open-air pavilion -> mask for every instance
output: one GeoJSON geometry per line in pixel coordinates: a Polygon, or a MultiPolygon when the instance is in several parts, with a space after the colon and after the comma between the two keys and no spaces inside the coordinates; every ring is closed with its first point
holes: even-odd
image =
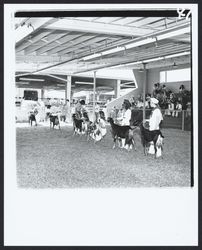
{"type": "MultiPolygon", "coordinates": [[[[145,94],[152,92],[153,84],[160,81],[160,72],[191,68],[191,25],[190,18],[183,17],[179,18],[176,10],[160,10],[154,15],[148,15],[146,11],[112,12],[102,12],[95,14],[88,11],[88,16],[83,12],[71,12],[64,16],[56,12],[52,15],[38,16],[17,12],[15,18],[15,26],[16,42],[15,46],[16,64],[15,80],[17,88],[35,89],[40,90],[40,99],[44,98],[45,89],[64,90],[64,100],[72,100],[72,94],[85,90],[93,90],[93,114],[95,110],[95,97],[96,91],[114,91],[114,99],[106,105],[109,111],[113,106],[119,107],[125,99],[142,94],[144,103],[143,110],[145,110],[145,94]],[[126,94],[121,96],[121,89],[132,89],[126,94]]],[[[64,126],[61,133],[57,131],[51,131],[46,127],[29,128],[22,127],[17,129],[17,169],[18,183],[20,187],[44,188],[51,187],[125,187],[158,186],[191,186],[191,132],[173,128],[169,129],[164,128],[165,139],[164,158],[156,160],[151,157],[145,158],[140,143],[137,151],[128,152],[118,149],[112,151],[112,141],[109,130],[106,139],[95,145],[84,138],[72,137],[72,126],[64,126]]],[[[178,91],[182,81],[175,80],[166,84],[174,91],[178,91]]],[[[187,89],[191,90],[191,79],[185,81],[182,74],[183,83],[187,89]]]]}

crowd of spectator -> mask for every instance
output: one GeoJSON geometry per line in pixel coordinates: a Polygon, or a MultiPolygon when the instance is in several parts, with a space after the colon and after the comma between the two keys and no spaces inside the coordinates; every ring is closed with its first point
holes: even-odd
{"type": "MultiPolygon", "coordinates": [[[[187,90],[186,89],[184,85],[180,85],[178,93],[174,92],[167,88],[166,84],[161,85],[160,83],[155,83],[153,89],[152,93],[147,93],[145,97],[145,107],[146,109],[150,109],[150,98],[153,97],[157,99],[159,101],[159,105],[162,110],[163,114],[169,116],[178,117],[182,110],[186,110],[189,115],[191,111],[191,92],[187,90]]],[[[132,108],[136,108],[140,109],[143,108],[144,104],[143,99],[143,95],[138,94],[137,98],[132,97],[129,99],[132,108]]]]}

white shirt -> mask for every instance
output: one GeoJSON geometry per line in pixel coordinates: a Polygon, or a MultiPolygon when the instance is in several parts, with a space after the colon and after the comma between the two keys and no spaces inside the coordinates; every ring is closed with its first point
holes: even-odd
{"type": "Polygon", "coordinates": [[[176,105],[176,110],[181,110],[182,109],[182,105],[180,103],[176,105]]]}
{"type": "Polygon", "coordinates": [[[169,103],[168,108],[170,110],[174,110],[174,104],[173,103],[169,103]]]}
{"type": "Polygon", "coordinates": [[[130,125],[131,115],[131,110],[129,109],[127,109],[124,114],[123,116],[122,125],[127,126],[128,125],[129,126],[130,125]]]}
{"type": "Polygon", "coordinates": [[[154,109],[154,110],[151,117],[150,116],[149,123],[149,130],[151,131],[155,130],[159,130],[159,125],[160,123],[163,119],[162,113],[161,113],[160,109],[156,108],[158,109],[154,109]]]}

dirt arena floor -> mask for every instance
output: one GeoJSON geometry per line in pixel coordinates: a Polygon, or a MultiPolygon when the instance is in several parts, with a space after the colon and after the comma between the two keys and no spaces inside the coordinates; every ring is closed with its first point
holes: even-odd
{"type": "Polygon", "coordinates": [[[85,136],[72,136],[72,126],[62,126],[62,133],[58,130],[50,130],[49,127],[40,126],[36,127],[25,127],[21,126],[16,128],[17,159],[17,177],[18,187],[23,188],[93,188],[126,187],[165,187],[190,186],[191,164],[191,134],[190,132],[173,129],[162,129],[163,135],[165,136],[163,158],[155,159],[152,155],[146,156],[143,153],[143,149],[139,141],[137,141],[137,151],[133,150],[129,152],[124,149],[112,149],[113,143],[110,131],[110,127],[107,127],[108,132],[104,140],[95,144],[91,141],[87,142],[85,136]]]}

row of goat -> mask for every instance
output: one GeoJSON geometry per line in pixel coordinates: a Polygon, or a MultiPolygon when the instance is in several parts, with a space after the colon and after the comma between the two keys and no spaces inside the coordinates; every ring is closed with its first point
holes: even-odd
{"type": "Polygon", "coordinates": [[[87,136],[87,140],[92,139],[96,142],[102,140],[105,136],[107,132],[104,114],[104,112],[100,111],[99,116],[99,118],[94,122],[90,121],[89,117],[87,112],[83,112],[82,114],[77,113],[72,115],[73,122],[73,126],[74,134],[80,134],[78,135],[86,134],[87,136]]]}
{"type": "MultiPolygon", "coordinates": [[[[145,155],[149,154],[147,153],[154,154],[156,158],[162,156],[163,142],[163,136],[160,130],[150,131],[143,126],[143,122],[140,118],[137,123],[137,120],[132,120],[130,126],[121,126],[115,123],[113,119],[110,116],[107,120],[111,127],[111,134],[113,139],[114,145],[113,143],[113,148],[118,147],[127,149],[129,152],[133,147],[136,151],[136,141],[138,137],[140,138],[143,146],[145,155]]],[[[87,113],[84,112],[82,117],[75,114],[73,116],[73,120],[74,134],[81,134],[79,135],[86,134],[87,136],[87,140],[92,139],[96,142],[102,140],[105,136],[107,132],[105,119],[102,110],[99,115],[99,119],[94,122],[90,121],[87,113]]]]}
{"type": "MultiPolygon", "coordinates": [[[[156,158],[162,156],[163,142],[163,136],[160,130],[150,131],[143,126],[143,122],[141,118],[141,114],[136,114],[132,117],[130,126],[121,126],[115,123],[113,119],[110,116],[107,120],[111,127],[111,133],[113,141],[113,148],[118,147],[127,149],[129,152],[133,147],[136,151],[136,139],[140,138],[143,146],[145,155],[149,154],[147,153],[154,154],[156,158]]],[[[102,140],[105,136],[107,132],[106,123],[103,111],[100,111],[98,119],[94,122],[90,121],[89,117],[87,112],[73,114],[72,118],[73,120],[73,135],[87,135],[87,141],[91,139],[94,140],[95,143],[102,140]]],[[[56,115],[50,114],[49,118],[50,120],[50,128],[54,128],[56,126],[60,127],[59,117],[56,115]]],[[[35,119],[34,114],[31,114],[29,119],[31,126],[34,120],[36,123],[35,119]]]]}

